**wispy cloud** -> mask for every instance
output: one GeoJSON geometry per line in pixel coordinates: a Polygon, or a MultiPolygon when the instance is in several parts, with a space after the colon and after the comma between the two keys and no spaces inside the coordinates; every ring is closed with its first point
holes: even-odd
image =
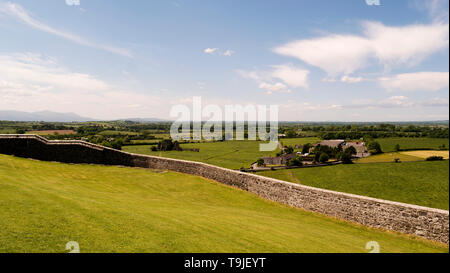
{"type": "Polygon", "coordinates": [[[217,48],[206,48],[205,50],[204,48],[204,53],[209,54],[213,54],[219,49],[217,48]]]}
{"type": "Polygon", "coordinates": [[[54,28],[43,23],[38,20],[33,18],[23,7],[18,4],[8,2],[4,3],[0,3],[0,13],[2,13],[12,17],[33,28],[38,30],[52,34],[71,41],[81,45],[99,49],[107,51],[116,54],[128,57],[133,57],[132,53],[129,50],[121,48],[108,45],[104,45],[96,43],[89,41],[82,37],[63,31],[54,28]]]}
{"type": "Polygon", "coordinates": [[[135,92],[127,88],[116,86],[97,77],[86,73],[75,72],[61,64],[55,59],[32,53],[13,53],[15,54],[0,55],[0,109],[4,110],[33,111],[49,110],[59,112],[72,112],[91,117],[107,119],[111,118],[134,117],[147,117],[168,115],[168,102],[170,98],[135,92]]]}
{"type": "Polygon", "coordinates": [[[232,50],[231,50],[227,50],[222,54],[225,56],[231,56],[236,52],[232,50]]]}
{"type": "Polygon", "coordinates": [[[418,64],[426,57],[440,50],[448,48],[449,40],[449,25],[442,23],[436,23],[429,25],[411,25],[400,27],[396,27],[386,26],[377,22],[366,22],[362,24],[364,35],[343,35],[333,34],[317,38],[298,40],[277,47],[273,50],[279,54],[294,57],[303,61],[309,64],[320,68],[327,72],[329,76],[346,75],[350,74],[373,63],[369,63],[369,60],[374,60],[388,68],[405,64],[409,66],[418,64]]]}
{"type": "Polygon", "coordinates": [[[409,73],[399,74],[394,76],[388,77],[383,77],[379,79],[381,86],[390,91],[397,91],[395,90],[404,91],[438,91],[444,88],[449,86],[449,72],[418,72],[414,73],[409,73]]]}
{"type": "Polygon", "coordinates": [[[274,92],[287,93],[291,93],[289,87],[296,88],[308,88],[308,77],[310,72],[306,69],[298,68],[290,64],[284,64],[282,65],[272,65],[270,70],[258,71],[253,71],[237,70],[236,72],[242,77],[247,79],[251,79],[255,81],[259,84],[259,88],[267,90],[267,94],[271,94],[274,92]],[[283,82],[278,82],[281,80],[283,82]]]}
{"type": "Polygon", "coordinates": [[[220,55],[229,57],[235,54],[236,52],[232,50],[229,49],[224,51],[218,48],[206,48],[205,50],[204,48],[204,53],[212,55],[216,54],[216,53],[220,55]]]}

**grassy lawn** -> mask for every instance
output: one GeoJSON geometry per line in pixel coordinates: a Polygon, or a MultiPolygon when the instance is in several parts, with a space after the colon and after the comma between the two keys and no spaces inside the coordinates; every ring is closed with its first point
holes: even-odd
{"type": "Polygon", "coordinates": [[[443,138],[410,138],[404,137],[402,138],[398,137],[396,138],[383,138],[375,139],[375,141],[379,142],[381,146],[383,152],[390,152],[395,151],[395,144],[399,144],[401,149],[414,149],[418,150],[423,149],[438,149],[440,145],[445,145],[448,150],[449,146],[449,139],[443,138]]]}
{"type": "Polygon", "coordinates": [[[425,206],[449,210],[449,161],[431,162],[421,161],[423,162],[385,163],[339,165],[335,166],[271,171],[260,172],[258,174],[292,182],[327,189],[384,199],[425,206]]]}
{"type": "Polygon", "coordinates": [[[78,241],[81,252],[367,252],[364,245],[369,241],[377,241],[381,247],[381,252],[448,252],[448,246],[400,234],[371,229],[264,200],[250,193],[229,187],[198,177],[171,172],[164,172],[140,169],[86,165],[73,165],[16,158],[0,154],[0,252],[65,252],[65,244],[69,241],[78,241]]]}
{"type": "Polygon", "coordinates": [[[223,142],[209,142],[184,144],[180,147],[189,148],[199,148],[200,152],[182,151],[171,151],[163,152],[159,151],[153,152],[150,145],[123,146],[122,150],[133,153],[152,155],[172,158],[189,160],[202,162],[232,169],[238,169],[242,167],[250,167],[251,163],[256,162],[261,157],[275,155],[277,151],[271,152],[259,152],[259,145],[264,142],[252,141],[225,141],[223,142]]]}

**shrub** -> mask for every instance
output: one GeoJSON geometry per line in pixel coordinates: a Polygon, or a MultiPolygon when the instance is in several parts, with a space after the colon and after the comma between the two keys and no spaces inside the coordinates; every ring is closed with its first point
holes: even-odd
{"type": "Polygon", "coordinates": [[[264,160],[261,158],[257,160],[257,166],[264,166],[264,160]]]}
{"type": "Polygon", "coordinates": [[[329,160],[329,156],[325,153],[322,153],[319,158],[319,162],[321,163],[325,163],[329,160]]]}
{"type": "Polygon", "coordinates": [[[343,152],[339,154],[339,159],[345,164],[350,164],[354,163],[352,161],[352,154],[348,152],[343,152]]]}
{"type": "Polygon", "coordinates": [[[302,166],[303,164],[301,158],[297,156],[297,157],[291,159],[287,162],[287,166],[291,167],[296,166],[302,166]]]}
{"type": "Polygon", "coordinates": [[[443,157],[441,156],[431,156],[427,158],[426,157],[426,161],[439,161],[443,160],[443,157]]]}
{"type": "Polygon", "coordinates": [[[368,149],[369,153],[373,154],[373,155],[382,153],[381,147],[379,143],[375,141],[373,141],[368,144],[368,149]]]}

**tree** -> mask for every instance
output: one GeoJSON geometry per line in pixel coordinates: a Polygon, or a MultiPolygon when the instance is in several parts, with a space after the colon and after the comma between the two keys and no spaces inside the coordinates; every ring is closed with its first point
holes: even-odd
{"type": "Polygon", "coordinates": [[[354,163],[352,161],[352,154],[346,150],[345,152],[341,152],[338,156],[338,160],[339,159],[341,160],[343,164],[350,164],[354,163]]]}
{"type": "Polygon", "coordinates": [[[325,153],[322,153],[319,158],[319,162],[321,163],[325,163],[329,160],[329,156],[325,153]]]}
{"type": "Polygon", "coordinates": [[[264,160],[261,158],[257,160],[257,166],[264,166],[265,164],[264,165],[264,160]]]}
{"type": "Polygon", "coordinates": [[[303,165],[302,160],[299,156],[295,157],[291,159],[287,162],[287,166],[291,167],[296,166],[301,166],[303,165]]]}
{"type": "Polygon", "coordinates": [[[348,147],[345,151],[345,153],[347,153],[351,155],[356,155],[357,153],[357,151],[355,147],[353,146],[348,147]]]}
{"type": "Polygon", "coordinates": [[[375,141],[373,141],[368,144],[368,152],[374,155],[377,154],[383,153],[382,152],[381,147],[379,143],[375,141]]]}
{"type": "Polygon", "coordinates": [[[400,152],[400,145],[398,144],[396,144],[394,148],[394,150],[398,152],[399,150],[400,152]]]}
{"type": "Polygon", "coordinates": [[[302,152],[303,154],[308,153],[309,153],[309,151],[312,146],[310,143],[305,143],[307,144],[304,144],[302,148],[302,152]]]}
{"type": "Polygon", "coordinates": [[[292,146],[285,146],[283,149],[283,153],[288,154],[290,154],[294,152],[294,150],[292,146]]]}
{"type": "Polygon", "coordinates": [[[293,130],[288,130],[286,133],[286,137],[289,138],[293,138],[297,137],[297,133],[293,130]]]}

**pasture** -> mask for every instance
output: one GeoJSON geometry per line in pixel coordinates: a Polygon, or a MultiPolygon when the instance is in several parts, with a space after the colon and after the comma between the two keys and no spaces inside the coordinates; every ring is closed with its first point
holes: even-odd
{"type": "Polygon", "coordinates": [[[0,252],[66,252],[65,246],[68,241],[78,241],[81,253],[96,252],[306,252],[367,252],[365,246],[368,241],[378,241],[381,252],[448,252],[448,246],[401,234],[373,229],[264,200],[250,193],[236,189],[199,177],[171,172],[110,166],[80,165],[45,162],[0,155],[0,252]]]}
{"type": "Polygon", "coordinates": [[[422,161],[420,162],[383,163],[340,165],[324,167],[292,169],[272,171],[258,172],[258,174],[278,179],[310,186],[378,198],[442,209],[449,209],[449,161],[430,162],[422,161]]]}
{"type": "MultiPolygon", "coordinates": [[[[278,147],[274,152],[261,152],[259,145],[265,142],[257,141],[247,141],[249,140],[240,141],[232,140],[234,141],[212,142],[205,141],[200,143],[192,143],[182,144],[181,147],[193,149],[194,148],[200,149],[200,152],[181,151],[151,151],[151,145],[145,145],[123,146],[121,150],[128,152],[140,154],[144,154],[186,160],[197,161],[232,169],[238,169],[242,167],[248,167],[262,157],[275,156],[279,151],[278,147]]],[[[279,139],[284,145],[293,146],[296,144],[314,143],[321,140],[317,138],[314,137],[310,138],[279,139]]]]}
{"type": "Polygon", "coordinates": [[[373,139],[380,144],[383,152],[391,152],[395,151],[395,145],[398,144],[400,145],[400,149],[405,150],[403,149],[409,150],[434,149],[438,150],[440,146],[445,145],[446,149],[450,148],[449,147],[449,139],[445,138],[433,138],[419,137],[415,138],[411,137],[410,138],[406,137],[395,137],[391,138],[383,138],[373,139]]]}
{"type": "Polygon", "coordinates": [[[314,144],[321,141],[321,139],[317,137],[306,137],[302,138],[280,138],[279,141],[281,143],[285,146],[292,146],[299,145],[297,144],[303,145],[307,143],[314,144]]]}
{"type": "Polygon", "coordinates": [[[201,150],[199,152],[185,151],[151,151],[151,145],[145,145],[123,146],[121,150],[128,152],[140,154],[144,154],[164,157],[202,162],[232,169],[238,169],[242,167],[250,167],[251,164],[260,158],[266,156],[274,156],[278,150],[271,152],[263,152],[259,151],[259,145],[265,142],[257,141],[225,141],[221,142],[207,142],[182,144],[181,147],[190,149],[197,148],[201,150]]]}

